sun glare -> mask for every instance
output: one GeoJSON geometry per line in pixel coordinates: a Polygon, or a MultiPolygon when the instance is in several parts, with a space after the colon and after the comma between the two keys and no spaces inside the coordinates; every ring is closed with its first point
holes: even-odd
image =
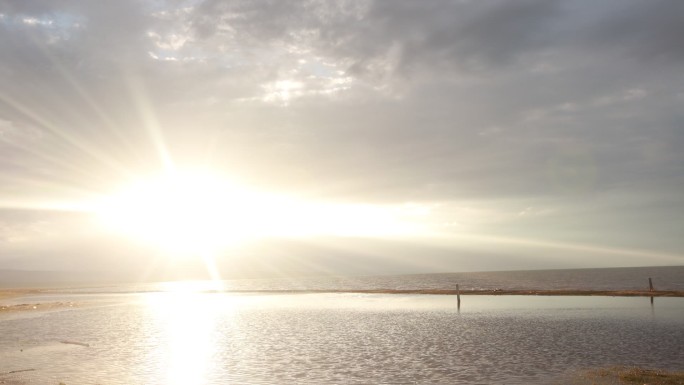
{"type": "Polygon", "coordinates": [[[218,369],[214,357],[218,350],[216,331],[219,312],[229,311],[230,307],[223,306],[226,301],[218,302],[224,297],[219,298],[198,293],[181,291],[182,292],[157,293],[148,297],[148,308],[153,311],[152,315],[160,326],[163,337],[167,344],[156,350],[149,360],[161,362],[166,368],[166,383],[171,385],[204,384],[208,382],[207,378],[218,369]]]}
{"type": "Polygon", "coordinates": [[[254,191],[212,174],[201,172],[175,172],[160,177],[140,180],[99,203],[97,210],[105,223],[115,230],[157,245],[175,253],[207,253],[251,239],[269,237],[347,236],[378,237],[416,234],[421,231],[421,227],[410,219],[413,211],[401,206],[383,206],[352,204],[339,204],[309,201],[283,195],[254,191]]]}
{"type": "Polygon", "coordinates": [[[178,252],[199,252],[216,247],[220,243],[231,243],[250,235],[244,231],[244,224],[250,221],[250,207],[255,207],[254,196],[238,188],[227,181],[208,174],[198,173],[177,173],[136,182],[122,191],[108,198],[100,206],[100,214],[107,224],[120,231],[178,252]]]}

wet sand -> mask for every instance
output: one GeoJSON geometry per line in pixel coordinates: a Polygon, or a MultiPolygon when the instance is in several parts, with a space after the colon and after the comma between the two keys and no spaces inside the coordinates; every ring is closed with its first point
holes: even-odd
{"type": "Polygon", "coordinates": [[[454,289],[373,289],[371,290],[260,290],[230,291],[234,293],[262,293],[275,294],[282,293],[286,294],[307,293],[346,293],[369,294],[413,294],[436,295],[518,295],[543,296],[601,296],[624,297],[684,297],[684,291],[660,291],[638,290],[505,290],[501,289],[485,290],[462,290],[458,291],[454,289]]]}
{"type": "Polygon", "coordinates": [[[61,308],[74,307],[78,305],[73,302],[46,302],[44,303],[27,303],[12,305],[0,305],[0,313],[4,312],[21,311],[44,310],[58,309],[61,308]]]}
{"type": "Polygon", "coordinates": [[[77,304],[73,302],[31,302],[31,296],[38,295],[44,293],[39,289],[0,289],[0,313],[7,312],[41,310],[46,310],[77,306],[77,304]],[[26,297],[26,303],[14,303],[10,304],[4,301],[7,300],[26,297]]]}
{"type": "Polygon", "coordinates": [[[640,385],[644,384],[651,385],[680,385],[684,384],[684,372],[675,372],[653,369],[648,369],[633,367],[615,367],[611,368],[605,368],[589,370],[579,375],[575,380],[568,383],[574,385],[609,385],[613,384],[618,385],[640,385]]]}
{"type": "Polygon", "coordinates": [[[36,289],[0,289],[0,301],[13,298],[18,297],[36,294],[40,294],[42,290],[36,289]]]}

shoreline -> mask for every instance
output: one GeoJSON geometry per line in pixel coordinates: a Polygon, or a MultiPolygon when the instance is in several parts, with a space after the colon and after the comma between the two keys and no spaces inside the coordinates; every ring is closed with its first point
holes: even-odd
{"type": "MultiPolygon", "coordinates": [[[[374,289],[372,290],[316,290],[290,291],[291,292],[337,293],[356,293],[379,294],[413,294],[436,295],[498,295],[547,296],[600,296],[623,297],[684,297],[684,291],[665,291],[661,290],[657,291],[641,290],[588,290],[566,289],[541,290],[519,289],[506,290],[502,289],[473,290],[437,289],[374,289]]],[[[282,291],[272,291],[275,292],[284,292],[282,291]]]]}
{"type": "MultiPolygon", "coordinates": [[[[326,294],[342,293],[361,294],[411,294],[434,295],[487,295],[502,296],[507,295],[530,296],[599,296],[622,297],[684,297],[684,291],[670,290],[598,290],[576,289],[464,289],[460,290],[452,289],[256,289],[254,290],[216,290],[198,291],[198,293],[231,293],[246,294],[250,293],[257,294],[313,294],[317,293],[326,294]]],[[[49,294],[73,294],[67,289],[37,289],[0,289],[0,306],[3,300],[8,300],[23,297],[29,298],[34,295],[49,294]]],[[[99,292],[86,292],[80,291],[79,294],[103,294],[99,292]]],[[[149,293],[143,290],[140,294],[149,293]]],[[[164,291],[149,291],[150,293],[164,291]]]]}
{"type": "Polygon", "coordinates": [[[591,369],[580,372],[570,383],[574,385],[592,384],[593,385],[610,384],[633,385],[669,385],[684,384],[684,372],[667,370],[646,368],[635,366],[617,366],[610,367],[591,369]]]}
{"type": "MultiPolygon", "coordinates": [[[[286,290],[237,290],[215,291],[198,291],[198,293],[214,294],[218,293],[229,294],[265,294],[269,295],[288,294],[375,294],[398,295],[411,295],[494,296],[584,296],[621,297],[659,297],[684,298],[684,291],[673,291],[623,290],[574,290],[570,289],[552,290],[513,290],[493,289],[487,290],[421,289],[377,289],[355,290],[341,290],[290,289],[286,290]]],[[[82,307],[83,303],[70,301],[64,302],[32,302],[31,297],[43,294],[71,294],[67,289],[61,292],[57,292],[52,289],[37,289],[0,289],[0,314],[17,312],[82,307]],[[13,300],[17,298],[26,298],[26,302],[17,303],[13,301],[8,303],[4,300],[13,300]]],[[[159,291],[151,292],[140,292],[136,294],[153,293],[162,293],[159,291]]],[[[79,294],[102,294],[98,293],[80,292],[79,294]]]]}
{"type": "Polygon", "coordinates": [[[33,295],[42,294],[45,292],[41,289],[34,289],[36,288],[28,289],[17,289],[10,288],[6,289],[0,289],[0,301],[5,300],[11,299],[19,297],[33,295]]]}
{"type": "Polygon", "coordinates": [[[38,310],[48,310],[66,308],[73,308],[79,306],[79,304],[72,302],[41,302],[39,303],[26,303],[11,305],[4,305],[0,304],[0,313],[7,312],[27,311],[38,310]]]}
{"type": "Polygon", "coordinates": [[[428,295],[472,295],[513,296],[595,296],[618,297],[684,297],[684,291],[667,291],[661,290],[657,291],[639,290],[587,290],[565,289],[552,290],[518,289],[487,289],[481,290],[469,289],[465,290],[445,289],[351,289],[347,290],[325,289],[266,289],[262,290],[247,290],[203,291],[206,293],[226,293],[249,294],[345,294],[405,294],[428,295]]]}
{"type": "Polygon", "coordinates": [[[63,308],[72,308],[80,305],[72,301],[67,302],[31,302],[30,300],[32,296],[46,294],[45,290],[39,289],[0,289],[0,314],[7,312],[29,311],[36,310],[47,310],[63,308]],[[16,298],[22,298],[26,296],[27,302],[23,303],[5,303],[4,300],[12,300],[16,298]]]}

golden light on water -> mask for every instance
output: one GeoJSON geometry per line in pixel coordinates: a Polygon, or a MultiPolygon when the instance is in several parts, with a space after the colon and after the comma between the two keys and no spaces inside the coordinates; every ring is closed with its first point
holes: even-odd
{"type": "Polygon", "coordinates": [[[169,319],[169,323],[166,329],[169,339],[167,373],[166,383],[179,385],[202,384],[212,360],[212,352],[216,350],[215,341],[212,335],[214,328],[215,318],[204,309],[199,310],[186,308],[169,319]]]}
{"type": "MultiPolygon", "coordinates": [[[[147,293],[145,306],[150,313],[151,327],[148,335],[142,337],[150,340],[154,348],[150,350],[146,361],[157,363],[161,369],[164,384],[173,385],[201,385],[214,383],[225,369],[226,359],[225,352],[228,347],[243,340],[240,323],[236,318],[243,310],[289,306],[303,302],[297,297],[239,295],[223,293],[206,293],[219,289],[220,282],[204,281],[162,282],[159,293],[147,293]]],[[[231,355],[229,359],[240,359],[231,355]]],[[[240,354],[239,349],[233,354],[240,354]]],[[[312,304],[310,300],[304,303],[312,304]]]]}
{"type": "Polygon", "coordinates": [[[207,378],[215,369],[215,354],[220,350],[217,344],[217,321],[219,317],[219,308],[213,296],[195,292],[193,285],[188,286],[176,287],[177,291],[150,297],[148,305],[153,312],[155,321],[159,324],[161,332],[161,340],[166,342],[155,350],[153,359],[161,362],[165,370],[165,383],[171,385],[199,385],[207,383],[207,378]]]}

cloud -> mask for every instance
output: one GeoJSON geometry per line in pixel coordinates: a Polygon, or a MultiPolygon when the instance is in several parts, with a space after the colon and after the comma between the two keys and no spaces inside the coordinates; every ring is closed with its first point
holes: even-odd
{"type": "Polygon", "coordinates": [[[679,42],[677,37],[684,33],[684,28],[678,17],[684,9],[684,5],[679,2],[670,0],[661,0],[645,3],[637,1],[617,2],[609,2],[603,15],[603,20],[592,25],[583,37],[582,43],[589,44],[598,50],[618,53],[625,59],[654,64],[681,64],[684,54],[684,50],[679,42]]]}
{"type": "Polygon", "coordinates": [[[681,1],[499,1],[251,1],[60,1],[0,2],[0,48],[4,58],[0,66],[0,196],[5,203],[37,204],[78,201],[108,191],[134,176],[152,174],[164,167],[164,152],[180,164],[205,164],[263,189],[300,194],[326,200],[383,203],[414,202],[441,207],[431,213],[437,223],[459,223],[486,232],[540,234],[560,240],[598,241],[593,233],[604,231],[614,244],[623,229],[637,243],[674,250],[682,245],[667,228],[680,224],[670,213],[681,213],[684,163],[681,104],[683,100],[681,24],[681,1]],[[645,212],[659,231],[640,233],[632,220],[645,212]],[[505,218],[499,222],[464,218],[464,201],[486,218],[505,218]],[[563,212],[585,213],[587,204],[592,212],[575,222],[563,212]],[[630,203],[618,208],[609,203],[618,194],[630,203]]]}

